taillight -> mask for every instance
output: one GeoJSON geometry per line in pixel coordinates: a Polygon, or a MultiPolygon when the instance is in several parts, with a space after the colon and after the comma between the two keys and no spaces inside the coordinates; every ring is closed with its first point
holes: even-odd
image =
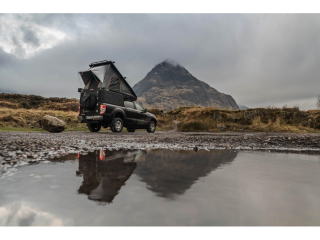
{"type": "Polygon", "coordinates": [[[78,115],[82,114],[81,113],[81,108],[79,104],[78,111],[78,115]]]}
{"type": "Polygon", "coordinates": [[[104,114],[106,111],[106,107],[107,109],[106,105],[101,104],[100,107],[100,114],[104,114]]]}
{"type": "Polygon", "coordinates": [[[105,153],[103,149],[100,149],[99,160],[101,161],[105,160],[105,153]]]}

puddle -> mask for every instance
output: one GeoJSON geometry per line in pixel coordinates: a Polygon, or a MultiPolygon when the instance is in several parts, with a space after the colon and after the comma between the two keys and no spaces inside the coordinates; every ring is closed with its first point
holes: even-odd
{"type": "Polygon", "coordinates": [[[141,150],[130,150],[108,151],[101,150],[81,155],[73,154],[49,162],[24,166],[12,175],[1,177],[0,182],[0,225],[30,225],[115,226],[191,226],[195,225],[206,226],[311,226],[320,226],[320,155],[314,155],[268,152],[253,152],[226,150],[205,151],[141,150]]]}

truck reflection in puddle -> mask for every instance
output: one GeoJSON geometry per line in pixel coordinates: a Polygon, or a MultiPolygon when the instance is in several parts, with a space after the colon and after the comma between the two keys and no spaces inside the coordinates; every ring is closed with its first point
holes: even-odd
{"type": "Polygon", "coordinates": [[[89,199],[96,201],[102,204],[111,203],[116,195],[117,195],[120,189],[130,177],[137,165],[134,161],[136,156],[141,155],[141,150],[131,151],[105,151],[101,150],[79,156],[79,169],[76,174],[83,177],[83,181],[82,184],[78,190],[78,193],[83,194],[87,194],[89,199]]]}
{"type": "Polygon", "coordinates": [[[137,150],[133,150],[105,151],[101,150],[79,156],[79,169],[76,174],[84,179],[78,191],[81,194],[87,194],[90,200],[97,201],[100,205],[111,203],[122,187],[134,172],[139,177],[141,181],[146,183],[146,187],[153,192],[155,192],[157,196],[169,199],[174,199],[176,195],[181,195],[202,177],[204,177],[216,169],[233,161],[238,153],[234,151],[201,151],[197,152],[191,151],[151,150],[147,151],[137,150]]]}

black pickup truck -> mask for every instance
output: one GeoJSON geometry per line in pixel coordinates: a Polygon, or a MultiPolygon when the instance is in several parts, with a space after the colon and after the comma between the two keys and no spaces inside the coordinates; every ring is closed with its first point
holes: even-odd
{"type": "Polygon", "coordinates": [[[84,89],[80,88],[77,91],[81,93],[80,98],[79,114],[78,118],[82,123],[86,123],[91,132],[98,132],[102,127],[106,128],[110,127],[113,132],[121,132],[124,126],[126,127],[128,132],[133,132],[137,129],[145,129],[150,133],[154,133],[156,128],[157,122],[155,115],[150,113],[136,102],[137,96],[125,79],[117,69],[112,61],[102,61],[100,62],[91,63],[88,70],[79,72],[80,75],[85,85],[84,89]]]}

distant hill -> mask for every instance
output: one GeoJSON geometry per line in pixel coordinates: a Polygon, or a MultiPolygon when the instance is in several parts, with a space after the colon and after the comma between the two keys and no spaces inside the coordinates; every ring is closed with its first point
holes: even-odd
{"type": "Polygon", "coordinates": [[[249,109],[247,106],[238,104],[240,110],[244,110],[249,109]]]}
{"type": "Polygon", "coordinates": [[[0,93],[0,106],[15,109],[35,109],[50,110],[71,111],[78,112],[79,100],[75,99],[69,99],[65,98],[53,97],[48,98],[36,95],[25,95],[13,93],[0,93]]]}
{"type": "Polygon", "coordinates": [[[165,110],[172,110],[180,107],[191,106],[211,107],[223,109],[235,110],[239,109],[237,104],[232,96],[220,92],[210,86],[206,83],[199,80],[191,74],[183,67],[177,64],[175,64],[169,61],[164,61],[155,66],[146,76],[146,77],[132,87],[138,97],[138,102],[142,103],[145,108],[159,108],[165,110]]]}
{"type": "Polygon", "coordinates": [[[0,93],[16,93],[16,92],[9,90],[4,89],[0,89],[0,93]]]}

